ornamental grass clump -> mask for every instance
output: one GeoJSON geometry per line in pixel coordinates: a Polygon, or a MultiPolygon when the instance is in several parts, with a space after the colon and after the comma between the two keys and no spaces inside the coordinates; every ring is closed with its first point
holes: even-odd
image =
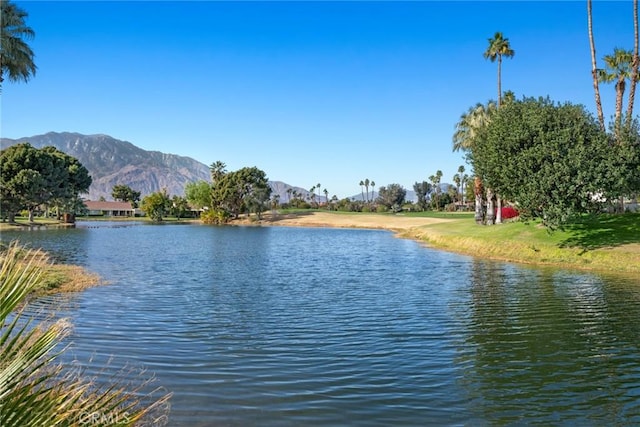
{"type": "Polygon", "coordinates": [[[125,378],[114,377],[115,382],[102,386],[96,384],[95,379],[83,377],[82,371],[71,371],[56,362],[56,358],[64,351],[60,343],[71,332],[71,325],[67,319],[36,321],[25,313],[26,299],[33,291],[42,286],[45,270],[49,262],[47,255],[40,250],[24,249],[14,242],[0,252],[0,427],[57,426],[73,426],[77,425],[100,426],[164,425],[167,420],[169,395],[157,388],[145,394],[149,381],[141,378],[136,378],[133,384],[125,378]],[[153,397],[162,392],[161,398],[153,397]]]}

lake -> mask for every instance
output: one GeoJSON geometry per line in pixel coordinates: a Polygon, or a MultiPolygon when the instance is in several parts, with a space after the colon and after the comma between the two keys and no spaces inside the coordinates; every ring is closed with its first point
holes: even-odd
{"type": "Polygon", "coordinates": [[[218,227],[198,225],[153,225],[131,222],[79,222],[76,228],[2,232],[2,241],[19,238],[21,242],[50,251],[58,260],[83,265],[111,283],[71,295],[47,297],[35,305],[40,310],[55,307],[75,325],[66,359],[74,358],[86,366],[87,374],[104,374],[123,366],[147,369],[172,396],[169,426],[300,426],[386,426],[539,424],[544,425],[640,425],[640,279],[632,277],[616,277],[487,261],[429,249],[414,241],[395,238],[389,231],[274,227],[218,227]]]}

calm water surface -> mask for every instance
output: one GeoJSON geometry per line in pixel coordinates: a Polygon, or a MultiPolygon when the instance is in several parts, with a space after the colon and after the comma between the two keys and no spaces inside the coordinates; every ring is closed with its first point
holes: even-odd
{"type": "Polygon", "coordinates": [[[89,374],[124,366],[143,367],[155,374],[158,383],[172,392],[170,426],[416,425],[640,425],[640,280],[632,277],[618,278],[489,262],[433,250],[383,231],[297,228],[222,227],[81,222],[76,229],[2,233],[2,240],[17,239],[46,249],[62,260],[87,266],[112,284],[73,295],[47,298],[39,303],[43,308],[54,305],[76,325],[67,355],[86,365],[89,374]]]}

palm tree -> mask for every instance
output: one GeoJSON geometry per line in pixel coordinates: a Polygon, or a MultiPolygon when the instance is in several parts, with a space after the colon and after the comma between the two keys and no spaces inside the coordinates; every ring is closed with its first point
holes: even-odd
{"type": "Polygon", "coordinates": [[[315,185],[318,192],[317,197],[317,202],[319,208],[320,200],[321,184],[319,183],[315,185]]]}
{"type": "Polygon", "coordinates": [[[327,189],[325,188],[323,191],[323,192],[325,195],[327,210],[329,207],[329,200],[328,195],[329,193],[327,189]]]}
{"type": "Polygon", "coordinates": [[[600,128],[604,133],[605,130],[605,123],[599,89],[599,81],[596,60],[596,53],[592,25],[592,0],[587,0],[588,28],[591,54],[592,72],[593,84],[595,96],[595,100],[600,128]]]}
{"type": "Polygon", "coordinates": [[[496,102],[489,100],[486,105],[478,102],[475,106],[469,108],[467,112],[461,115],[460,120],[456,123],[453,138],[453,151],[467,151],[472,148],[480,130],[487,126],[491,117],[497,108],[496,102]]]}
{"type": "Polygon", "coordinates": [[[369,195],[368,188],[369,190],[370,181],[367,177],[364,181],[364,183],[366,190],[366,194],[367,202],[369,202],[369,195]]]}
{"type": "Polygon", "coordinates": [[[211,178],[213,183],[215,184],[226,172],[226,164],[221,161],[215,161],[209,166],[211,178]]]}
{"type": "Polygon", "coordinates": [[[363,203],[365,199],[364,192],[364,182],[362,179],[359,183],[360,187],[361,186],[362,197],[363,203]]]}
{"type": "Polygon", "coordinates": [[[498,107],[500,106],[502,93],[501,86],[501,71],[502,57],[512,58],[515,54],[515,52],[511,47],[508,38],[504,38],[502,32],[496,32],[493,39],[488,39],[489,45],[484,54],[485,59],[490,59],[491,62],[495,62],[496,58],[498,61],[498,72],[497,76],[498,92],[498,107]]]}
{"type": "MultiPolygon", "coordinates": [[[[466,151],[472,150],[480,131],[487,126],[493,114],[497,109],[497,104],[493,101],[488,101],[487,104],[478,103],[469,109],[465,114],[461,115],[460,120],[456,123],[455,130],[453,137],[453,151],[457,151],[461,150],[466,151]]],[[[475,187],[475,202],[476,222],[482,223],[483,217],[483,207],[482,194],[476,191],[483,188],[482,182],[479,177],[476,177],[475,187]]]]}
{"type": "Polygon", "coordinates": [[[293,190],[292,188],[288,188],[286,191],[286,192],[288,195],[288,202],[290,205],[291,201],[291,197],[293,190]]]}
{"type": "Polygon", "coordinates": [[[22,81],[27,82],[31,76],[35,75],[37,68],[33,62],[34,54],[30,47],[25,41],[34,37],[35,33],[30,27],[26,26],[25,19],[28,15],[27,13],[8,0],[3,0],[0,6],[1,25],[0,26],[0,89],[4,78],[5,72],[10,81],[22,81]]]}
{"type": "Polygon", "coordinates": [[[370,183],[370,184],[372,188],[371,197],[373,203],[374,200],[374,195],[375,181],[372,180],[370,183]]]}
{"type": "Polygon", "coordinates": [[[616,128],[620,125],[622,109],[623,97],[626,86],[626,80],[632,78],[632,69],[631,65],[633,60],[633,55],[631,51],[615,47],[613,55],[605,55],[603,59],[606,69],[599,69],[599,80],[606,83],[615,82],[616,98],[614,121],[616,128]]]}
{"type": "Polygon", "coordinates": [[[634,47],[631,70],[631,81],[629,91],[628,107],[627,111],[628,125],[631,126],[631,121],[635,99],[636,84],[640,76],[638,74],[638,69],[640,64],[639,51],[639,37],[638,14],[638,0],[634,0],[633,3],[634,36],[634,47]]]}

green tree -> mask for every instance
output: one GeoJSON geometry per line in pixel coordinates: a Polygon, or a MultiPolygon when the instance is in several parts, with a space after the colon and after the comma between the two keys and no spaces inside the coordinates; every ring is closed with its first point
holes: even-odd
{"type": "Polygon", "coordinates": [[[363,203],[365,201],[364,190],[364,182],[362,179],[359,183],[360,187],[361,186],[362,199],[363,203]]]}
{"type": "Polygon", "coordinates": [[[117,201],[130,202],[134,208],[138,207],[138,202],[140,201],[141,193],[132,189],[128,185],[118,184],[112,188],[112,198],[117,201]]]}
{"type": "Polygon", "coordinates": [[[427,195],[430,194],[432,188],[430,183],[423,181],[421,182],[415,182],[413,186],[414,191],[418,199],[417,204],[421,211],[427,210],[427,195]]]}
{"type": "Polygon", "coordinates": [[[246,167],[236,171],[226,173],[219,178],[214,185],[213,190],[213,196],[215,208],[223,210],[232,214],[234,218],[238,218],[243,209],[248,209],[252,206],[255,206],[255,201],[268,201],[270,197],[271,191],[266,174],[261,170],[256,167],[246,167]]]}
{"type": "Polygon", "coordinates": [[[172,205],[172,201],[164,188],[162,191],[155,192],[143,198],[141,204],[141,209],[150,217],[152,221],[159,222],[163,221],[164,217],[166,217],[170,210],[172,205]]]}
{"type": "Polygon", "coordinates": [[[202,209],[206,208],[213,209],[212,194],[212,185],[206,181],[202,180],[197,182],[190,182],[185,185],[185,196],[189,203],[198,209],[202,209]]]}
{"type": "Polygon", "coordinates": [[[38,206],[51,203],[61,206],[71,206],[81,193],[87,192],[92,181],[87,169],[76,159],[52,147],[45,147],[39,150],[26,143],[20,143],[0,151],[0,197],[3,216],[13,222],[17,211],[24,209],[29,210],[29,220],[33,222],[33,213],[38,206]]]}
{"type": "Polygon", "coordinates": [[[399,211],[405,200],[406,194],[406,190],[399,184],[393,183],[386,187],[384,186],[380,187],[379,192],[378,203],[394,211],[399,211]]]}
{"type": "Polygon", "coordinates": [[[178,220],[188,215],[190,211],[189,203],[186,197],[182,197],[175,194],[171,199],[169,210],[169,214],[177,218],[178,220]]]}
{"type": "Polygon", "coordinates": [[[434,210],[438,210],[440,205],[439,200],[440,195],[441,191],[440,184],[443,174],[441,170],[438,170],[435,175],[432,175],[428,178],[431,182],[432,195],[433,195],[432,199],[434,210]]]}
{"type": "Polygon", "coordinates": [[[501,32],[496,32],[493,38],[488,39],[489,45],[487,49],[484,53],[484,57],[492,62],[498,61],[497,87],[498,93],[498,99],[497,106],[500,107],[502,99],[501,80],[501,73],[502,57],[511,58],[515,55],[515,51],[511,48],[510,43],[508,38],[505,38],[501,32]]]}
{"type": "Polygon", "coordinates": [[[618,197],[622,189],[621,183],[627,169],[620,164],[620,153],[605,133],[601,132],[596,121],[583,107],[569,104],[557,105],[548,99],[529,98],[506,105],[499,109],[473,146],[470,159],[477,174],[489,186],[514,201],[524,216],[543,218],[544,224],[552,228],[563,224],[576,214],[597,211],[601,205],[618,197]]]}
{"type": "Polygon", "coordinates": [[[31,76],[35,75],[37,67],[34,63],[34,53],[25,40],[32,40],[36,33],[31,28],[26,25],[26,20],[28,13],[18,7],[11,0],[3,0],[0,5],[0,90],[5,77],[3,76],[7,75],[10,81],[22,81],[27,82],[31,76]]]}

